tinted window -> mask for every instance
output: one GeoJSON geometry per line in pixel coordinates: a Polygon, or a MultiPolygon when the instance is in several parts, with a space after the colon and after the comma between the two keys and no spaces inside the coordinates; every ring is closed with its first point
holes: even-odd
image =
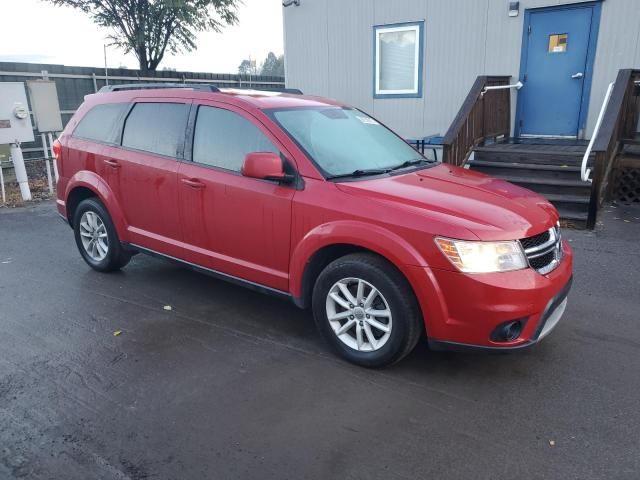
{"type": "Polygon", "coordinates": [[[278,149],[272,143],[258,128],[245,118],[231,111],[212,107],[200,106],[198,113],[194,137],[193,156],[194,162],[210,165],[240,172],[245,156],[249,153],[256,152],[270,152],[279,153],[278,149]]]}
{"type": "Polygon", "coordinates": [[[110,143],[114,143],[118,124],[118,120],[128,106],[126,103],[113,103],[111,104],[104,104],[93,107],[80,121],[73,133],[73,136],[93,140],[110,143]]]}
{"type": "Polygon", "coordinates": [[[184,136],[188,112],[188,105],[184,104],[164,103],[139,103],[134,106],[126,121],[122,141],[123,146],[158,154],[173,157],[178,156],[178,148],[184,136]]]}

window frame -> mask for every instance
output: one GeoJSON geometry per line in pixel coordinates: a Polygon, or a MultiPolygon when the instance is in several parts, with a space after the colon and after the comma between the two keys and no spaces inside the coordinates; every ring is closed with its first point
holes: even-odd
{"type": "Polygon", "coordinates": [[[424,41],[424,20],[419,21],[390,24],[376,25],[373,28],[373,95],[375,99],[396,98],[422,98],[423,94],[424,41]],[[414,88],[405,90],[381,90],[380,85],[380,38],[382,33],[397,32],[402,31],[416,31],[417,45],[414,60],[415,71],[414,76],[414,88]]]}

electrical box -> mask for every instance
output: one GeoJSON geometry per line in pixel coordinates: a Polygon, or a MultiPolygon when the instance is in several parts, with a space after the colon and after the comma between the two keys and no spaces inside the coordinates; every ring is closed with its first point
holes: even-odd
{"type": "Polygon", "coordinates": [[[40,133],[53,132],[60,132],[63,128],[56,85],[54,81],[44,80],[32,80],[26,82],[34,118],[35,126],[40,133]]]}
{"type": "Polygon", "coordinates": [[[30,116],[24,84],[21,82],[0,82],[0,144],[8,144],[34,141],[33,129],[30,116]]]}

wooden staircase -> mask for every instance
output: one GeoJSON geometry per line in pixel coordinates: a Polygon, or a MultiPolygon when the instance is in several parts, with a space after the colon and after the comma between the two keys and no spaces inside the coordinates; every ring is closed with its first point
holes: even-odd
{"type": "Polygon", "coordinates": [[[572,140],[523,139],[511,138],[497,142],[476,146],[466,166],[470,168],[524,187],[543,195],[555,205],[564,221],[574,226],[583,228],[587,225],[591,188],[591,183],[582,181],[580,177],[580,167],[587,145],[586,141],[572,140]]]}
{"type": "Polygon", "coordinates": [[[623,190],[627,198],[640,199],[640,139],[637,135],[638,119],[640,115],[640,69],[621,69],[610,87],[608,101],[604,103],[600,116],[601,124],[594,137],[586,167],[590,170],[589,181],[583,181],[581,174],[582,161],[589,144],[584,140],[533,138],[511,138],[511,92],[520,87],[507,76],[478,76],[450,127],[443,138],[443,162],[476,170],[511,182],[542,194],[557,207],[562,219],[569,225],[594,229],[598,211],[605,199],[619,199],[623,190]]]}

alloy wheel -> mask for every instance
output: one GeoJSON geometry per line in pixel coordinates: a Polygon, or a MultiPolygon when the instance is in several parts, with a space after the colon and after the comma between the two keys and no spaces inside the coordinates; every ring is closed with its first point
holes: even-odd
{"type": "Polygon", "coordinates": [[[80,236],[84,250],[91,259],[96,262],[102,262],[106,257],[109,250],[109,245],[106,227],[101,217],[96,212],[90,211],[86,211],[82,216],[79,226],[80,236]]]}
{"type": "Polygon", "coordinates": [[[392,316],[388,302],[377,288],[363,279],[350,277],[340,280],[333,285],[329,291],[326,300],[326,315],[334,334],[347,346],[358,351],[369,352],[378,350],[386,344],[391,334],[392,328],[392,316]]]}

